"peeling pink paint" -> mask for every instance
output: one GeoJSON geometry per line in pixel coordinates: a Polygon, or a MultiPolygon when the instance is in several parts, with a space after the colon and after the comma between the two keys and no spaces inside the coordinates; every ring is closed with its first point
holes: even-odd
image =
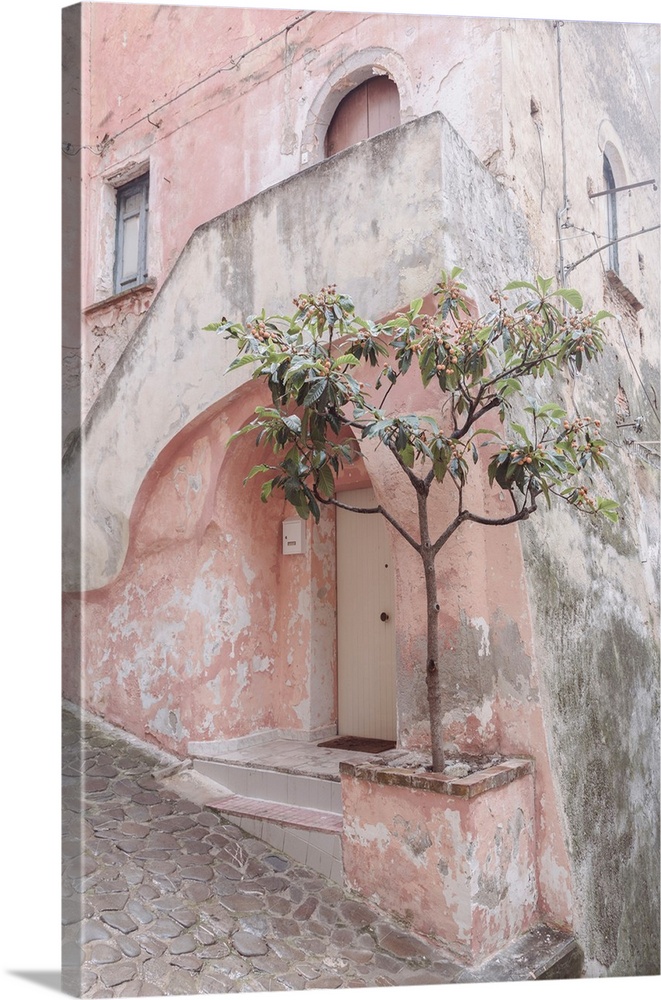
{"type": "Polygon", "coordinates": [[[471,799],[420,789],[384,784],[342,775],[342,789],[344,814],[343,855],[347,884],[383,908],[407,920],[414,930],[442,941],[463,961],[478,964],[534,925],[537,913],[537,884],[535,870],[535,815],[533,775],[526,775],[505,786],[489,790],[471,799]]]}
{"type": "MultiPolygon", "coordinates": [[[[180,436],[155,464],[144,483],[132,517],[130,546],[122,573],[103,590],[65,598],[65,632],[72,647],[81,630],[74,624],[81,615],[85,623],[82,639],[82,703],[136,733],[146,735],[184,755],[189,741],[229,739],[271,729],[299,731],[303,739],[312,729],[333,726],[335,719],[335,608],[333,522],[329,516],[311,530],[307,555],[281,555],[281,522],[286,515],[284,503],[261,504],[258,490],[243,488],[242,481],[260,457],[243,437],[227,449],[227,440],[254,409],[255,395],[251,388],[180,436]],[[311,680],[313,663],[318,676],[311,680]]],[[[65,694],[75,697],[77,658],[73,647],[65,658],[65,694]]]]}

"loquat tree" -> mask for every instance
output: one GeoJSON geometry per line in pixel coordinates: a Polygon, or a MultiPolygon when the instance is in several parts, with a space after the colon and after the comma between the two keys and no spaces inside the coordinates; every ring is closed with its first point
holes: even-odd
{"type": "Polygon", "coordinates": [[[535,380],[554,375],[563,365],[581,366],[596,359],[604,347],[601,323],[610,314],[585,312],[580,294],[575,289],[553,288],[553,280],[513,281],[490,297],[494,306],[485,316],[471,316],[459,267],[443,273],[434,291],[437,306],[432,314],[424,313],[422,298],[385,323],[358,318],[352,300],[329,285],[316,294],[301,294],[293,301],[297,311],[291,316],[251,316],[243,323],[224,319],[205,328],[235,341],[238,353],[229,370],[253,364],[252,378],[264,382],[271,392],[272,406],[256,408],[255,418],[232,437],[256,432],[256,445],[269,445],[275,462],[254,466],[245,481],[262,475],[261,500],[279,490],[302,518],[319,520],[321,505],[333,505],[362,514],[383,516],[420,556],[424,573],[427,629],[426,670],[433,772],[444,771],[443,710],[439,665],[437,557],[450,538],[467,522],[499,527],[526,520],[537,510],[539,498],[567,503],[583,513],[618,520],[616,501],[592,495],[589,471],[608,467],[598,419],[570,415],[555,400],[541,403],[525,390],[535,380]],[[356,440],[376,439],[391,453],[393,466],[410,484],[417,506],[417,533],[413,534],[381,503],[364,509],[343,503],[335,488],[342,467],[357,460],[356,440]],[[511,513],[491,518],[467,508],[465,490],[472,468],[483,475],[485,466],[489,482],[510,497],[511,513]],[[386,407],[391,390],[401,379],[419,377],[437,416],[394,412],[386,407]],[[437,537],[431,537],[429,507],[431,492],[449,483],[456,499],[455,514],[437,537]],[[357,367],[379,369],[373,388],[355,377],[357,367]],[[525,295],[522,302],[509,307],[507,291],[525,295]],[[478,448],[488,448],[487,463],[480,462],[478,448]],[[512,419],[512,411],[523,414],[523,423],[512,419]],[[500,415],[501,429],[493,419],[493,410],[500,415]]]}

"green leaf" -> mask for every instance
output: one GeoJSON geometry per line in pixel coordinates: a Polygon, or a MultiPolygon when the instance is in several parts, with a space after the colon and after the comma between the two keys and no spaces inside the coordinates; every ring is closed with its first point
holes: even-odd
{"type": "Polygon", "coordinates": [[[256,430],[260,425],[258,421],[254,421],[246,425],[238,430],[232,434],[228,440],[227,445],[228,446],[236,439],[241,436],[252,431],[256,430]]]}
{"type": "Polygon", "coordinates": [[[401,449],[398,448],[398,452],[403,462],[408,468],[412,468],[414,463],[415,457],[414,447],[410,441],[407,441],[406,445],[401,449]]]}
{"type": "Polygon", "coordinates": [[[498,381],[495,386],[496,391],[500,396],[504,398],[514,392],[520,392],[522,388],[521,382],[515,378],[505,378],[498,381]]]}
{"type": "Polygon", "coordinates": [[[552,295],[558,295],[564,298],[574,309],[579,310],[583,309],[583,299],[579,292],[575,289],[562,288],[555,291],[552,295]]]}
{"type": "Polygon", "coordinates": [[[608,518],[611,522],[616,523],[619,518],[618,512],[619,508],[619,504],[615,501],[607,498],[597,497],[597,512],[608,518]]]}
{"type": "Polygon", "coordinates": [[[392,427],[393,421],[392,419],[383,419],[367,425],[363,430],[362,435],[363,438],[375,437],[373,436],[381,435],[381,432],[392,427]]]}
{"type": "Polygon", "coordinates": [[[293,506],[298,507],[303,503],[303,498],[302,485],[300,481],[291,477],[286,479],[284,486],[285,497],[293,506]]]}
{"type": "Polygon", "coordinates": [[[528,445],[532,444],[531,443],[526,430],[521,424],[515,423],[513,422],[511,425],[512,430],[521,436],[528,445]]]}
{"type": "Polygon", "coordinates": [[[549,416],[555,420],[560,420],[566,416],[566,412],[560,405],[553,403],[547,403],[537,408],[536,413],[539,416],[549,416]]]}
{"type": "Polygon", "coordinates": [[[283,416],[282,419],[283,424],[291,431],[295,434],[300,434],[301,430],[301,421],[297,414],[292,414],[287,416],[283,416]]]}
{"type": "Polygon", "coordinates": [[[538,290],[536,286],[526,281],[516,280],[518,281],[513,281],[507,284],[504,288],[505,291],[509,290],[513,290],[523,288],[527,288],[531,290],[536,293],[538,290]]]}
{"type": "Polygon", "coordinates": [[[551,506],[551,502],[548,484],[545,479],[541,479],[541,485],[542,491],[546,500],[548,508],[552,507],[551,506]]]}
{"type": "Polygon", "coordinates": [[[262,486],[260,496],[262,502],[266,503],[272,491],[274,483],[273,479],[265,482],[262,486]]]}
{"type": "Polygon", "coordinates": [[[253,477],[258,474],[263,472],[270,471],[271,467],[267,465],[261,464],[253,467],[243,481],[244,485],[253,477]]]}
{"type": "Polygon", "coordinates": [[[227,372],[235,370],[243,366],[262,360],[258,355],[246,354],[233,360],[227,369],[227,372]]]}
{"type": "Polygon", "coordinates": [[[333,496],[335,488],[333,473],[329,465],[326,463],[318,470],[317,485],[318,492],[325,498],[328,499],[333,496]]]}
{"type": "Polygon", "coordinates": [[[303,406],[308,407],[320,399],[326,386],[326,382],[324,378],[318,378],[309,383],[310,387],[303,401],[303,406]]]}
{"type": "Polygon", "coordinates": [[[316,523],[318,524],[320,519],[320,509],[314,496],[308,487],[304,485],[303,488],[304,493],[307,503],[307,507],[312,514],[316,523]]]}

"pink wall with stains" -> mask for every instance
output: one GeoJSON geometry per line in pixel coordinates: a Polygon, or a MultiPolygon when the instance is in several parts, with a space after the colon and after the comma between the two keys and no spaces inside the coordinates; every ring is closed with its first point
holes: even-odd
{"type": "MultiPolygon", "coordinates": [[[[83,4],[82,145],[74,170],[82,175],[83,412],[100,392],[102,408],[119,404],[103,385],[127,344],[161,372],[174,374],[135,334],[142,321],[169,350],[171,331],[196,327],[185,308],[187,287],[172,290],[174,322],[158,321],[158,296],[187,249],[196,254],[195,227],[295,174],[317,160],[326,119],[359,72],[386,71],[398,84],[404,121],[420,120],[406,138],[407,149],[423,133],[423,116],[439,110],[457,131],[415,148],[443,161],[440,175],[416,174],[417,196],[399,195],[398,155],[389,164],[393,211],[415,201],[415,240],[399,221],[391,264],[417,294],[429,284],[416,271],[426,254],[448,266],[469,260],[476,276],[499,272],[531,249],[544,274],[556,269],[556,210],[562,202],[554,23],[456,18],[83,4]],[[115,188],[148,167],[150,174],[149,286],[116,299],[112,296],[115,188]],[[418,196],[432,190],[445,216],[426,232],[433,205],[418,196]],[[543,106],[545,155],[540,161],[541,120],[531,118],[531,95],[543,106]],[[539,209],[540,162],[545,165],[543,203],[539,209]],[[489,233],[479,236],[477,215],[488,221],[489,233]]],[[[655,489],[642,501],[633,488],[616,550],[586,534],[563,514],[516,528],[485,529],[465,524],[441,553],[438,563],[447,734],[459,751],[496,750],[535,757],[538,909],[559,922],[574,923],[590,910],[591,953],[606,970],[618,948],[639,936],[641,893],[630,872],[640,871],[651,839],[637,784],[623,806],[619,775],[636,771],[651,725],[649,689],[656,683],[656,633],[637,608],[658,620],[658,590],[652,569],[658,548],[655,489]],[[591,894],[604,875],[609,899],[627,899],[628,922],[606,928],[591,894]],[[593,838],[590,803],[604,804],[604,786],[612,808],[584,870],[576,860],[593,838]],[[616,873],[608,871],[625,828],[636,841],[616,873]],[[589,755],[599,764],[576,777],[573,764],[589,755]],[[649,665],[634,683],[619,664],[649,665]],[[563,823],[567,824],[576,878],[573,886],[563,823]],[[576,608],[596,609],[592,618],[576,618],[576,608]],[[520,539],[529,547],[527,580],[520,539]]],[[[227,452],[226,439],[249,417],[257,397],[242,388],[184,429],[153,462],[132,509],[128,552],[119,572],[109,556],[103,588],[65,596],[65,695],[124,727],[185,755],[188,740],[225,740],[273,729],[305,737],[333,727],[336,718],[334,531],[332,516],[308,531],[308,554],[286,558],[280,554],[280,523],[292,511],[258,502],[258,483],[240,484],[254,461],[245,439],[227,452]]],[[[632,136],[631,108],[642,113],[624,78],[636,79],[625,39],[599,26],[564,24],[566,94],[582,95],[568,130],[571,201],[588,233],[602,224],[585,191],[600,174],[605,137],[632,136]],[[622,88],[590,70],[603,64],[606,44],[622,88]]],[[[398,735],[401,746],[427,745],[424,630],[420,562],[398,535],[391,533],[397,568],[398,735]]],[[[351,470],[342,485],[371,485],[410,528],[412,500],[385,452],[364,446],[365,468],[351,470]]],[[[628,281],[645,304],[645,331],[658,325],[658,260],[647,243],[631,244],[628,281]]],[[[260,283],[276,241],[274,224],[268,245],[238,246],[228,270],[245,276],[257,310],[278,285],[269,275],[260,283]]],[[[637,382],[616,357],[604,382],[582,381],[579,403],[609,419],[608,386],[626,385],[633,404],[637,382]]],[[[581,287],[616,313],[623,303],[604,285],[599,257],[580,270],[581,287]]],[[[641,364],[658,368],[656,342],[625,317],[627,334],[641,364]]],[[[308,238],[301,248],[284,243],[289,269],[296,252],[338,266],[337,246],[308,238]]],[[[629,180],[652,176],[655,158],[629,147],[629,180]]],[[[453,514],[452,486],[445,484],[434,511],[439,530],[453,514]]],[[[394,280],[373,276],[374,250],[351,270],[382,289],[394,280]]],[[[465,497],[477,509],[501,510],[502,498],[473,489],[465,497]]],[[[95,481],[101,510],[112,536],[113,491],[95,481]]],[[[620,449],[615,483],[634,482],[633,457],[620,449]]],[[[115,447],[97,411],[95,447],[115,447]]],[[[332,189],[328,170],[323,189],[340,205],[352,185],[332,189]]],[[[150,407],[138,378],[135,407],[149,414],[150,407]]],[[[640,134],[653,144],[654,124],[641,116],[640,134]]],[[[398,396],[402,410],[419,409],[420,397],[398,396]]],[[[333,227],[346,247],[352,241],[337,218],[333,227]]],[[[644,198],[630,230],[647,221],[644,198]]],[[[195,259],[199,275],[212,274],[209,260],[195,259]]],[[[121,475],[112,464],[101,471],[113,484],[121,475]]],[[[214,292],[223,282],[213,270],[214,292]]]]}
{"type": "MultiPolygon", "coordinates": [[[[134,732],[144,734],[184,756],[188,741],[226,740],[274,729],[304,735],[334,727],[335,719],[335,558],[332,513],[327,513],[310,534],[306,554],[282,556],[282,520],[292,515],[279,500],[263,505],[253,480],[245,489],[241,483],[254,464],[269,457],[254,450],[252,438],[240,437],[228,448],[228,438],[251,414],[258,396],[252,386],[178,436],[154,464],[141,489],[131,518],[129,551],[120,575],[101,590],[65,596],[65,634],[72,644],[79,635],[76,623],[83,620],[81,700],[96,712],[134,732]]],[[[75,649],[65,659],[65,695],[73,698],[77,683],[75,649]]]]}
{"type": "Polygon", "coordinates": [[[479,963],[525,932],[537,919],[537,887],[535,869],[536,832],[533,776],[529,774],[511,783],[471,798],[418,788],[393,785],[342,775],[342,788],[344,816],[343,853],[346,879],[350,886],[380,906],[403,917],[419,932],[441,940],[464,961],[479,963]]]}

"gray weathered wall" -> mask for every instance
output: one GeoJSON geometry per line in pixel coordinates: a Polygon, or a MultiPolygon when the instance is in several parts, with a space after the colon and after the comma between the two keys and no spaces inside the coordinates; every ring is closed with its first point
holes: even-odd
{"type": "MultiPolygon", "coordinates": [[[[520,527],[549,728],[550,753],[564,806],[577,902],[577,929],[590,975],[639,975],[659,972],[659,481],[658,464],[659,308],[658,231],[620,243],[621,279],[644,307],[636,313],[605,275],[606,254],[577,265],[565,282],[580,288],[588,302],[616,314],[605,325],[609,342],[599,368],[556,380],[556,393],[570,410],[600,418],[612,461],[609,474],[597,476],[597,491],[615,497],[622,506],[618,525],[598,524],[558,506],[520,527]],[[641,433],[624,425],[641,417],[641,433]]],[[[605,233],[605,199],[588,199],[588,192],[603,189],[601,162],[605,147],[624,172],[617,184],[659,179],[658,83],[659,26],[566,23],[559,29],[565,121],[566,175],[570,226],[562,230],[565,267],[577,262],[597,245],[592,232],[605,233]],[[642,65],[635,55],[641,48],[657,55],[642,65]]],[[[558,261],[554,216],[563,198],[556,27],[550,22],[515,22],[505,103],[517,145],[509,160],[511,184],[530,221],[536,255],[549,274],[558,261]],[[526,195],[526,185],[540,174],[540,142],[545,155],[545,197],[539,202],[540,182],[526,195]],[[540,135],[530,118],[530,96],[538,100],[540,135]]],[[[649,185],[618,196],[619,233],[623,236],[659,223],[659,194],[649,185]]]]}

